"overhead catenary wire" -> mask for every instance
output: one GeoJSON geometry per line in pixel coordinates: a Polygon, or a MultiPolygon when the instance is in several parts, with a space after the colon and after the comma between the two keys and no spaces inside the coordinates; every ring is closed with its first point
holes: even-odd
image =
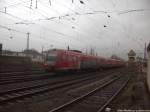
{"type": "MultiPolygon", "coordinates": [[[[25,21],[31,23],[27,20],[25,20],[12,15],[8,13],[5,13],[8,15],[14,18],[25,21]]],[[[53,30],[54,32],[61,35],[66,36],[65,34],[58,32],[53,30]]],[[[2,11],[2,13],[3,13],[3,12],[2,11]]],[[[17,22],[17,24],[18,24],[18,23],[17,22]]]]}
{"type": "MultiPolygon", "coordinates": [[[[120,11],[116,11],[119,15],[122,14],[124,14],[134,12],[138,12],[145,11],[149,11],[150,9],[130,9],[128,10],[120,11]]],[[[133,40],[139,44],[141,46],[143,45],[137,40],[133,38],[132,38],[128,35],[127,37],[131,38],[133,40]]],[[[112,0],[113,7],[114,6],[115,8],[115,5],[112,0]]],[[[122,26],[121,22],[120,24],[123,28],[124,27],[125,26],[122,26]]],[[[125,28],[122,29],[124,29],[125,33],[126,32],[125,28]]],[[[87,1],[88,1],[89,0],[87,0],[87,1]]]]}
{"type": "Polygon", "coordinates": [[[150,11],[150,9],[129,9],[131,10],[118,11],[119,16],[120,15],[129,13],[136,12],[137,12],[150,11]]]}
{"type": "MultiPolygon", "coordinates": [[[[0,28],[2,28],[8,30],[8,31],[12,31],[18,33],[24,34],[27,35],[29,32],[23,32],[15,29],[17,29],[10,28],[6,26],[0,25],[0,28]]],[[[47,41],[47,40],[44,39],[39,37],[37,34],[34,34],[32,33],[32,35],[36,36],[37,37],[40,39],[47,41]]],[[[55,40],[53,39],[53,41],[58,42],[58,41],[55,40]]],[[[11,33],[11,37],[12,37],[12,33],[10,32],[11,33]]],[[[11,39],[13,39],[11,38],[11,39]]],[[[51,39],[50,39],[51,40],[51,39]]],[[[59,42],[60,42],[60,41],[59,42]]]]}
{"type": "Polygon", "coordinates": [[[7,5],[1,8],[0,9],[4,9],[5,7],[8,8],[16,7],[25,3],[31,2],[29,1],[31,0],[25,1],[21,0],[21,2],[17,3],[19,2],[17,2],[13,4],[11,4],[7,6],[7,5]]]}
{"type": "Polygon", "coordinates": [[[7,15],[13,18],[24,21],[29,21],[27,20],[26,20],[14,15],[7,12],[6,13],[2,11],[0,11],[0,13],[6,14],[7,15]]]}
{"type": "MultiPolygon", "coordinates": [[[[74,36],[69,36],[70,35],[64,34],[64,33],[57,32],[57,34],[61,35],[61,36],[64,36],[69,38],[72,37],[72,39],[74,39],[74,36]]],[[[40,13],[41,15],[45,17],[43,14],[40,13]]],[[[35,24],[41,27],[39,24],[35,24]]],[[[61,24],[56,22],[57,24],[61,24]]],[[[56,33],[56,31],[53,31],[54,32],[56,33]]],[[[34,9],[31,9],[31,10],[34,10],[34,9]]],[[[82,42],[78,40],[77,41],[82,42]]],[[[52,29],[50,31],[52,31],[52,29]]],[[[21,23],[22,24],[22,22],[21,23]]],[[[18,24],[20,24],[18,23],[18,24]]],[[[28,8],[28,7],[27,7],[28,8]]],[[[38,12],[39,13],[39,12],[38,12]]],[[[55,22],[55,21],[54,22],[55,22]]],[[[24,23],[25,24],[25,23],[24,23]]],[[[76,39],[75,39],[76,40],[76,39]]]]}
{"type": "MultiPolygon", "coordinates": [[[[114,11],[109,12],[111,11],[105,11],[101,10],[95,11],[91,10],[90,12],[80,13],[82,12],[72,11],[75,13],[71,14],[65,14],[61,16],[49,17],[50,18],[40,19],[36,19],[39,20],[47,20],[60,18],[58,19],[62,18],[61,19],[65,17],[74,16],[80,15],[78,16],[87,15],[93,15],[91,14],[95,15],[93,14],[104,13],[113,13],[114,11]]],[[[58,13],[59,13],[59,12],[53,9],[51,10],[53,10],[58,13]]],[[[64,5],[65,8],[69,6],[64,5]]],[[[70,10],[71,10],[73,9],[67,8],[70,10]]],[[[38,2],[42,2],[44,1],[40,1],[38,2]]],[[[48,7],[47,5],[46,7],[48,7]]],[[[36,21],[35,19],[34,21],[36,21]]],[[[55,2],[56,2],[56,1],[55,0],[55,2]]],[[[59,4],[60,4],[60,3],[59,2],[59,4]]],[[[49,6],[49,8],[50,8],[50,7],[49,6]]]]}
{"type": "MultiPolygon", "coordinates": [[[[145,11],[146,11],[150,10],[150,9],[129,9],[131,10],[117,11],[109,11],[105,10],[107,11],[103,10],[99,11],[101,10],[93,10],[92,12],[82,13],[84,14],[80,13],[76,13],[76,15],[81,15],[92,14],[97,14],[99,12],[100,13],[114,13],[123,14],[131,12],[145,11]],[[96,12],[97,12],[97,13],[96,13],[96,12]]],[[[25,1],[21,0],[23,1],[12,5],[7,6],[6,8],[14,6],[22,5],[20,4],[31,2],[30,4],[32,7],[33,2],[32,4],[33,0],[25,1]]],[[[36,0],[36,4],[37,4],[37,0],[36,0]]],[[[89,0],[85,0],[88,1],[89,3],[89,0]]],[[[3,8],[5,8],[4,6],[3,8]]],[[[91,9],[92,9],[92,8],[91,7],[91,9]]],[[[64,14],[64,16],[65,16],[65,15],[64,14]]],[[[58,17],[57,16],[57,18],[58,18],[58,17]]],[[[51,17],[51,19],[52,19],[52,18],[51,17]]],[[[53,19],[54,19],[54,18],[53,17],[53,19]]]]}
{"type": "Polygon", "coordinates": [[[2,28],[6,29],[10,31],[10,30],[15,32],[23,34],[27,34],[28,33],[24,32],[11,28],[10,28],[6,26],[0,25],[0,28],[2,28]]]}
{"type": "MultiPolygon", "coordinates": [[[[134,12],[147,11],[147,9],[143,10],[145,9],[133,9],[135,10],[129,9],[131,10],[120,11],[116,11],[115,9],[115,12],[119,14],[120,16],[120,14],[124,14],[134,12]]],[[[121,22],[120,24],[123,28],[124,31],[128,38],[132,40],[142,47],[142,44],[136,39],[132,38],[128,35],[127,34],[125,29],[124,26],[122,26],[121,22]]],[[[114,8],[115,6],[115,4],[113,3],[114,8]]],[[[89,0],[87,0],[87,1],[88,1],[89,0]]],[[[113,1],[112,0],[112,2],[113,2],[113,1]]]]}
{"type": "MultiPolygon", "coordinates": [[[[126,11],[122,12],[124,11],[116,11],[119,12],[121,15],[121,13],[124,14],[134,12],[138,12],[135,10],[130,10],[126,11]]],[[[89,12],[88,11],[87,15],[90,14],[95,14],[97,13],[89,12]]],[[[79,13],[75,13],[73,14],[80,15],[79,13]]],[[[51,18],[55,19],[57,18],[53,17],[51,18]]],[[[105,12],[102,13],[109,13],[107,12],[103,11],[105,12]]],[[[139,9],[138,13],[140,11],[139,9]]],[[[8,12],[7,14],[9,14],[8,12]]],[[[67,15],[66,17],[68,17],[67,15]]],[[[49,19],[51,19],[50,17],[49,19]]],[[[65,36],[64,34],[63,36],[65,36]]],[[[141,11],[142,11],[142,10],[141,9],[141,11]]],[[[60,17],[60,16],[59,15],[59,17],[60,17]]],[[[17,19],[17,18],[16,17],[16,19],[17,19]]],[[[63,19],[63,18],[62,17],[62,19],[63,19]]]]}
{"type": "MultiPolygon", "coordinates": [[[[99,10],[95,10],[90,12],[82,13],[75,12],[74,14],[67,14],[66,16],[66,14],[62,16],[52,17],[47,18],[43,19],[37,19],[40,20],[47,20],[59,18],[63,17],[67,16],[65,17],[70,16],[76,15],[74,16],[78,15],[82,16],[80,15],[90,15],[88,14],[92,15],[100,13],[114,13],[123,14],[131,12],[142,11],[146,11],[150,10],[150,9],[129,9],[131,10],[119,11],[109,11],[99,10]]],[[[1,11],[0,12],[4,13],[5,12],[1,11]]],[[[8,14],[10,15],[12,16],[12,14],[8,14]]],[[[19,18],[16,16],[15,16],[15,17],[19,18]]],[[[32,20],[35,21],[37,20],[32,20]]],[[[5,13],[7,14],[9,13],[5,13]]],[[[29,1],[28,0],[28,2],[29,2],[29,1]]],[[[21,3],[20,2],[20,4],[21,4],[21,3]]]]}
{"type": "MultiPolygon", "coordinates": [[[[61,23],[62,22],[53,21],[57,24],[64,24],[66,26],[68,24],[61,23]]],[[[79,30],[78,32],[80,32],[79,30]]],[[[42,10],[42,12],[43,12],[43,11],[42,10]]],[[[45,17],[45,16],[44,15],[44,17],[45,17]]],[[[68,26],[69,26],[70,25],[68,25],[68,26]]]]}
{"type": "MultiPolygon", "coordinates": [[[[80,31],[76,31],[74,30],[75,32],[78,32],[78,33],[80,32],[80,35],[82,35],[82,38],[83,36],[86,38],[87,38],[88,35],[87,35],[87,33],[84,33],[84,35],[83,34],[81,34],[81,32],[80,31]],[[86,34],[86,36],[84,36],[86,34]]],[[[60,22],[58,24],[60,24],[60,23],[63,24],[63,23],[60,22]]],[[[88,40],[86,39],[85,41],[87,41],[88,42],[88,40]]],[[[81,40],[81,37],[80,40],[81,40]]],[[[65,26],[67,26],[65,25],[65,26]]],[[[54,21],[55,22],[55,21],[54,21]]],[[[57,22],[56,23],[57,23],[57,22]]],[[[79,41],[79,40],[78,41],[79,41]]]]}
{"type": "MultiPolygon", "coordinates": [[[[87,19],[91,20],[93,23],[96,21],[87,16],[87,19]]],[[[77,12],[72,9],[68,7],[69,11],[70,10],[75,13],[77,12]]],[[[78,7],[77,5],[78,9],[80,9],[79,5],[78,7]]],[[[66,5],[63,6],[67,7],[66,5]]],[[[97,24],[94,25],[97,26],[97,24]]],[[[100,27],[99,27],[100,29],[102,28],[100,27]]],[[[91,13],[90,12],[90,14],[91,14],[91,13]]],[[[80,14],[79,13],[79,15],[80,15],[80,14]]],[[[98,30],[98,32],[99,32],[99,31],[98,30]]]]}
{"type": "MultiPolygon", "coordinates": [[[[64,37],[67,37],[71,39],[70,37],[72,37],[68,35],[60,32],[58,32],[48,28],[48,30],[53,32],[54,33],[64,37]]],[[[10,29],[13,31],[20,32],[20,33],[22,32],[14,29],[10,29]]],[[[9,29],[11,28],[5,27],[5,29],[9,29]]],[[[44,27],[37,24],[39,26],[43,28],[44,27]]],[[[17,18],[15,19],[19,19],[21,18],[17,18]]],[[[38,36],[37,34],[36,36],[38,36]]],[[[4,27],[3,26],[3,28],[4,28],[4,27]]],[[[23,31],[23,33],[24,33],[24,32],[23,31]]],[[[33,35],[33,34],[32,33],[32,35],[33,35]]],[[[78,42],[79,42],[79,41],[78,40],[78,42]]]]}
{"type": "MultiPolygon", "coordinates": [[[[72,37],[68,35],[54,30],[50,29],[47,29],[50,31],[57,34],[62,36],[65,37],[70,37],[68,38],[72,37]]],[[[22,19],[12,15],[8,13],[6,14],[12,17],[17,19],[22,20],[22,19]]],[[[24,20],[22,21],[27,21],[28,23],[28,20],[24,20]]],[[[29,20],[29,22],[30,22],[30,21],[29,20]]]]}

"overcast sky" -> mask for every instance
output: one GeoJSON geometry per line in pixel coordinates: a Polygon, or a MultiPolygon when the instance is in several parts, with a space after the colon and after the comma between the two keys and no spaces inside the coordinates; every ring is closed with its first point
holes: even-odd
{"type": "Polygon", "coordinates": [[[26,49],[27,33],[28,31],[30,34],[30,47],[40,51],[41,51],[43,45],[44,50],[51,48],[65,48],[69,45],[71,49],[76,49],[84,51],[89,50],[93,48],[97,51],[99,55],[108,57],[114,54],[126,58],[129,51],[131,49],[135,50],[140,56],[144,51],[144,43],[150,42],[150,0],[81,0],[20,0],[0,0],[0,43],[3,43],[3,48],[11,50],[20,51],[26,49]]]}

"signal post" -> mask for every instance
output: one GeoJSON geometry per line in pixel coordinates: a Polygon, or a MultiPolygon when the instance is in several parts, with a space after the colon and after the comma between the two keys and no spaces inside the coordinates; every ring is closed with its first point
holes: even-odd
{"type": "Polygon", "coordinates": [[[148,61],[147,65],[148,63],[147,70],[148,70],[147,73],[147,82],[149,91],[150,93],[150,42],[147,48],[148,59],[147,63],[148,61]]]}

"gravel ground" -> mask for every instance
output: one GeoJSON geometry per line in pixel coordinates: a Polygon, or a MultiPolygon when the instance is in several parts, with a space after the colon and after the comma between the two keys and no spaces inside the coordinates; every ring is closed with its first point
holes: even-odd
{"type": "MultiPolygon", "coordinates": [[[[19,100],[15,102],[11,103],[8,105],[6,105],[2,110],[4,111],[0,111],[1,112],[47,112],[55,107],[57,107],[68,101],[69,101],[73,98],[76,97],[76,94],[72,94],[78,92],[78,91],[82,92],[84,90],[82,89],[87,90],[94,87],[95,86],[101,84],[101,83],[97,81],[99,80],[105,77],[105,76],[112,75],[111,69],[110,71],[100,72],[101,77],[86,81],[78,84],[72,85],[68,87],[60,89],[61,90],[56,90],[45,93],[40,95],[32,96],[28,98],[26,98],[22,101],[23,100],[19,100]],[[101,74],[104,73],[103,75],[101,74]],[[92,83],[94,84],[89,84],[92,83]],[[107,74],[108,73],[110,74],[107,74]],[[76,91],[73,91],[74,90],[76,91]]],[[[118,73],[118,71],[124,71],[122,70],[113,70],[113,72],[118,73]]],[[[93,75],[95,74],[94,72],[93,75]]],[[[72,75],[71,77],[73,77],[72,75]]],[[[65,78],[64,76],[63,78],[65,78]]],[[[2,108],[1,106],[0,108],[2,108]]]]}
{"type": "MultiPolygon", "coordinates": [[[[10,104],[4,107],[3,112],[9,112],[11,108],[11,112],[47,112],[55,107],[56,107],[63,104],[63,103],[68,101],[72,99],[72,98],[76,96],[68,94],[71,93],[71,90],[81,87],[81,86],[85,86],[84,88],[88,89],[85,85],[90,85],[90,88],[91,87],[95,86],[98,82],[97,81],[107,76],[108,75],[104,74],[99,73],[100,75],[99,79],[98,77],[94,79],[90,80],[77,84],[58,90],[51,91],[41,95],[34,96],[30,98],[27,98],[23,101],[16,101],[14,106],[14,103],[10,104]],[[90,84],[91,83],[93,83],[94,81],[95,83],[91,85],[90,84]]],[[[111,76],[111,72],[107,72],[109,73],[111,76]]],[[[81,90],[83,89],[81,88],[80,88],[81,90]]],[[[77,91],[79,89],[75,90],[77,91]]]]}
{"type": "Polygon", "coordinates": [[[133,76],[132,77],[128,84],[115,100],[113,101],[112,102],[108,107],[111,108],[111,112],[117,112],[117,110],[150,110],[150,93],[149,95],[146,83],[146,73],[142,73],[132,72],[129,74],[133,76]]]}

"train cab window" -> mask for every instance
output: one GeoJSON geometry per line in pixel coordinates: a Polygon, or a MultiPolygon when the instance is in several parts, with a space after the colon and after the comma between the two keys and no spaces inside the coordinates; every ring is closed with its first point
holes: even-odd
{"type": "Polygon", "coordinates": [[[46,58],[47,61],[56,61],[57,59],[57,54],[55,53],[49,53],[46,58]]]}

